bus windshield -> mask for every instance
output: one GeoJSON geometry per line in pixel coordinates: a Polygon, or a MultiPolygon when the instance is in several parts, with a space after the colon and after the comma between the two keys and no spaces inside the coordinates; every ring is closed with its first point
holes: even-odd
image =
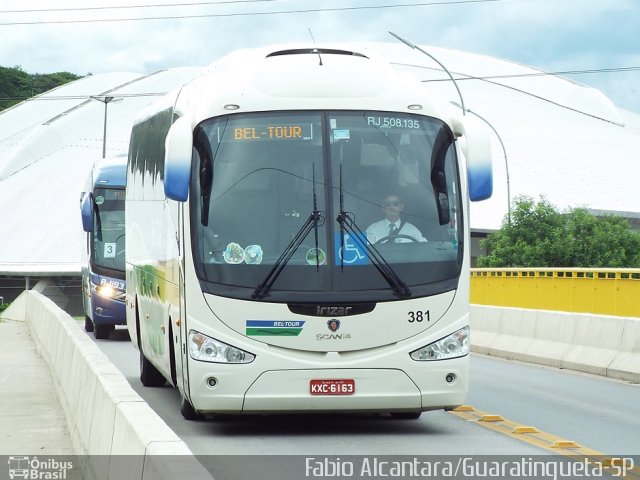
{"type": "Polygon", "coordinates": [[[370,253],[373,247],[382,260],[415,295],[426,295],[455,289],[462,264],[462,229],[460,188],[453,134],[448,126],[440,120],[419,115],[373,111],[299,111],[293,112],[240,114],[218,117],[202,122],[194,132],[194,156],[191,191],[191,220],[195,267],[204,290],[218,295],[249,299],[315,211],[323,220],[315,221],[286,263],[269,292],[270,300],[312,297],[325,301],[338,300],[346,295],[363,300],[387,300],[395,298],[394,290],[377,266],[381,263],[370,253]]]}
{"type": "Polygon", "coordinates": [[[125,223],[124,219],[125,197],[125,189],[96,188],[94,194],[94,203],[95,207],[94,224],[92,235],[92,258],[94,267],[103,268],[124,272],[125,268],[125,223]]]}

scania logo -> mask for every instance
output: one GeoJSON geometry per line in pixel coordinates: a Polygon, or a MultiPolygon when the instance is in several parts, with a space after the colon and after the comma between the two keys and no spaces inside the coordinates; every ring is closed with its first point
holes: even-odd
{"type": "Polygon", "coordinates": [[[351,338],[351,334],[347,333],[333,334],[316,334],[316,340],[350,340],[351,338]]]}
{"type": "Polygon", "coordinates": [[[350,315],[353,307],[349,306],[316,306],[316,315],[325,316],[343,316],[350,315]]]}
{"type": "Polygon", "coordinates": [[[327,322],[328,327],[331,332],[336,332],[340,327],[341,322],[337,319],[332,319],[327,322]]]}

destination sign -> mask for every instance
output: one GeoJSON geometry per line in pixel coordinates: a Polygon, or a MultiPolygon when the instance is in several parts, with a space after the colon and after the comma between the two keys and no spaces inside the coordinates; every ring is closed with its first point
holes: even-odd
{"type": "Polygon", "coordinates": [[[105,201],[114,200],[125,200],[125,189],[100,188],[101,189],[96,189],[95,196],[95,202],[99,205],[105,201]]]}
{"type": "Polygon", "coordinates": [[[233,128],[233,136],[234,140],[245,141],[276,140],[311,140],[313,132],[311,124],[296,124],[292,125],[272,125],[240,127],[233,128]]]}

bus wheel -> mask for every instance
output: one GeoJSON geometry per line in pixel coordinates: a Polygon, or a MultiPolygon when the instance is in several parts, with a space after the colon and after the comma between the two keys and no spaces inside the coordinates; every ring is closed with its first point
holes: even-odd
{"type": "Polygon", "coordinates": [[[142,351],[140,351],[140,379],[144,387],[159,387],[164,386],[166,380],[162,374],[154,367],[144,355],[142,351]]]}
{"type": "Polygon", "coordinates": [[[180,411],[184,419],[191,421],[199,420],[203,419],[203,416],[195,410],[191,404],[186,398],[182,398],[181,407],[180,411]]]}
{"type": "Polygon", "coordinates": [[[87,316],[85,316],[85,323],[84,325],[85,331],[90,333],[94,331],[94,326],[92,320],[87,316]]]}
{"type": "Polygon", "coordinates": [[[108,339],[111,333],[115,330],[115,326],[113,325],[108,325],[100,324],[94,326],[94,335],[96,339],[108,339]]]}
{"type": "Polygon", "coordinates": [[[419,412],[390,412],[391,417],[395,419],[412,420],[418,419],[421,415],[422,412],[418,411],[419,412]]]}

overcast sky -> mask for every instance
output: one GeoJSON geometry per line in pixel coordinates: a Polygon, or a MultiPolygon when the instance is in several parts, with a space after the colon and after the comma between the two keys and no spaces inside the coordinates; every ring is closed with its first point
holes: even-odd
{"type": "Polygon", "coordinates": [[[0,0],[0,66],[10,67],[19,66],[29,73],[71,72],[77,74],[123,71],[146,73],[169,67],[206,65],[236,48],[278,43],[308,41],[312,32],[316,42],[363,41],[395,41],[387,32],[392,31],[418,44],[450,48],[499,57],[550,71],[587,71],[609,69],[614,71],[565,75],[579,82],[599,88],[619,106],[640,113],[640,0],[285,0],[236,0],[230,1],[156,0],[0,0]]]}

